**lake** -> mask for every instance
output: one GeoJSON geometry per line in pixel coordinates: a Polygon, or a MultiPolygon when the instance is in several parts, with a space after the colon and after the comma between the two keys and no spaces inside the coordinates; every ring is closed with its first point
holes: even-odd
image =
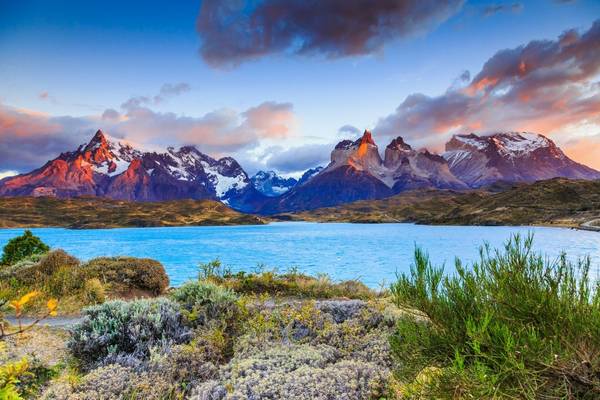
{"type": "MultiPolygon", "coordinates": [[[[447,272],[452,272],[455,255],[467,262],[478,260],[478,247],[486,242],[498,248],[513,234],[534,234],[534,248],[554,260],[564,249],[572,259],[589,255],[592,259],[592,274],[600,277],[600,233],[562,228],[526,227],[432,226],[407,224],[366,224],[283,222],[257,226],[174,227],[164,228],[130,228],[87,230],[71,230],[60,228],[40,228],[31,230],[53,248],[61,248],[84,261],[94,257],[124,255],[153,258],[163,263],[174,287],[197,275],[197,265],[218,258],[233,271],[255,271],[261,263],[268,269],[277,268],[280,272],[296,266],[299,271],[314,275],[324,273],[336,280],[359,279],[371,287],[378,287],[383,281],[387,284],[394,280],[397,271],[409,271],[415,245],[427,250],[435,264],[445,263],[447,272]]],[[[0,246],[4,246],[9,239],[22,233],[23,229],[0,229],[0,246]]]]}

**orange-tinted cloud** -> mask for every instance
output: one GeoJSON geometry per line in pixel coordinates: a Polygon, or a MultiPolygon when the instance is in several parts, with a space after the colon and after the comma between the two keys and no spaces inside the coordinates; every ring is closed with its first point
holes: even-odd
{"type": "MultiPolygon", "coordinates": [[[[375,129],[377,133],[393,137],[401,135],[410,140],[417,146],[427,146],[438,149],[454,133],[467,133],[472,130],[485,131],[529,130],[551,136],[560,144],[572,136],[568,130],[574,125],[585,123],[600,130],[600,83],[595,82],[600,72],[600,19],[583,34],[571,29],[554,40],[533,41],[517,48],[499,51],[488,60],[465,88],[450,87],[443,95],[435,97],[418,94],[409,95],[391,115],[381,119],[375,129]]],[[[581,145],[579,156],[586,146],[581,145]]]]}
{"type": "Polygon", "coordinates": [[[62,152],[75,150],[80,144],[88,141],[96,130],[101,128],[113,136],[141,145],[150,150],[157,150],[168,146],[197,145],[200,150],[214,155],[225,154],[230,155],[257,147],[263,139],[284,138],[290,135],[294,127],[295,121],[292,104],[288,103],[266,102],[241,112],[228,109],[217,110],[198,117],[183,116],[172,113],[156,112],[132,100],[122,107],[122,112],[107,108],[101,115],[78,117],[53,117],[25,110],[20,110],[0,104],[0,171],[9,170],[27,171],[40,166],[50,159],[54,158],[62,152]]]}
{"type": "Polygon", "coordinates": [[[567,143],[562,146],[563,150],[567,155],[575,160],[598,170],[600,170],[600,133],[599,135],[588,137],[584,137],[567,143]]]}

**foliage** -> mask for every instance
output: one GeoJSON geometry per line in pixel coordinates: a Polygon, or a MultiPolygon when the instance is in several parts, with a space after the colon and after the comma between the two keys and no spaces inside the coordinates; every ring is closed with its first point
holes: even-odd
{"type": "Polygon", "coordinates": [[[245,356],[234,358],[222,373],[224,381],[211,380],[198,386],[192,393],[191,399],[244,399],[248,398],[263,399],[371,399],[383,393],[387,374],[376,366],[369,363],[346,361],[337,362],[337,353],[336,349],[326,345],[315,346],[295,345],[275,345],[266,351],[245,356]]]}
{"type": "Polygon", "coordinates": [[[117,301],[112,301],[96,306],[85,308],[82,312],[84,317],[83,321],[72,328],[68,346],[72,353],[83,362],[85,366],[92,366],[98,364],[107,364],[114,361],[135,365],[147,360],[153,347],[166,347],[172,344],[181,343],[190,340],[190,331],[183,324],[183,318],[179,310],[178,305],[164,298],[153,300],[136,300],[131,302],[117,301]]]}
{"type": "Polygon", "coordinates": [[[8,362],[0,365],[0,399],[13,400],[17,400],[22,399],[17,386],[22,378],[28,374],[29,363],[25,357],[20,360],[15,362],[8,362]]]}
{"type": "Polygon", "coordinates": [[[104,303],[106,298],[105,291],[104,287],[98,278],[93,278],[85,281],[84,288],[84,296],[88,303],[93,304],[99,304],[104,303]]]}
{"type": "Polygon", "coordinates": [[[189,321],[193,322],[194,325],[203,325],[209,320],[225,316],[229,312],[233,311],[238,299],[237,295],[231,290],[217,285],[211,282],[193,281],[184,283],[181,287],[174,290],[171,295],[171,298],[181,304],[185,311],[189,321]]]}
{"type": "Polygon", "coordinates": [[[416,248],[415,261],[409,274],[401,274],[391,290],[398,307],[414,309],[417,313],[400,321],[392,341],[393,350],[398,359],[398,378],[406,384],[400,391],[404,396],[421,398],[504,397],[537,398],[597,398],[600,393],[600,292],[589,277],[589,259],[572,264],[564,255],[552,262],[532,252],[532,236],[524,240],[517,235],[507,242],[503,251],[493,251],[486,245],[481,250],[480,261],[467,268],[457,259],[455,275],[444,277],[443,269],[432,266],[426,253],[416,248]]]}
{"type": "Polygon", "coordinates": [[[289,296],[311,298],[328,298],[341,297],[367,299],[375,297],[375,293],[359,281],[353,280],[338,282],[332,282],[328,276],[324,274],[313,277],[302,274],[293,269],[285,273],[281,274],[274,270],[264,270],[261,266],[257,272],[249,273],[242,271],[235,273],[223,266],[218,259],[207,264],[203,264],[199,266],[201,280],[209,280],[230,288],[241,294],[268,294],[272,296],[289,296]]]}
{"type": "Polygon", "coordinates": [[[24,326],[21,321],[23,315],[23,311],[26,305],[32,301],[36,297],[40,296],[40,292],[34,291],[26,294],[15,300],[8,302],[9,306],[14,309],[15,316],[18,322],[18,327],[14,330],[10,330],[5,327],[4,315],[1,309],[6,304],[0,304],[0,340],[10,336],[18,335],[32,328],[45,319],[51,316],[56,316],[57,314],[58,301],[53,298],[49,299],[46,303],[47,312],[46,313],[38,317],[32,322],[24,326]]]}
{"type": "Polygon", "coordinates": [[[45,253],[49,251],[49,247],[38,237],[33,235],[30,230],[25,230],[24,234],[9,240],[3,250],[2,258],[0,260],[0,265],[11,265],[17,262],[32,256],[45,253]]]}
{"type": "Polygon", "coordinates": [[[98,278],[102,283],[111,285],[116,289],[122,289],[127,292],[132,288],[138,289],[149,292],[154,295],[158,295],[163,294],[169,285],[169,280],[164,268],[160,262],[151,259],[127,257],[103,257],[92,259],[81,267],[87,278],[98,278]]]}

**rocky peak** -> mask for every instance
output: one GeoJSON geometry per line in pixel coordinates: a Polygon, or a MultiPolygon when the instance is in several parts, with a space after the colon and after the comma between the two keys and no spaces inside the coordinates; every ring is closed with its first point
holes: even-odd
{"type": "Polygon", "coordinates": [[[339,142],[335,147],[336,150],[345,150],[349,149],[354,146],[355,142],[354,142],[350,140],[343,140],[339,142]]]}
{"type": "Polygon", "coordinates": [[[406,143],[404,141],[402,137],[398,135],[398,137],[394,139],[388,144],[387,149],[395,150],[410,151],[412,150],[412,147],[406,143]]]}
{"type": "Polygon", "coordinates": [[[384,164],[386,168],[393,169],[401,165],[406,165],[406,157],[410,155],[414,152],[411,146],[404,142],[402,137],[398,136],[397,138],[393,139],[389,145],[386,148],[384,156],[384,164]]]}
{"type": "Polygon", "coordinates": [[[362,137],[353,143],[356,144],[360,146],[360,145],[367,144],[376,145],[372,137],[372,132],[367,129],[365,129],[365,130],[362,137]]]}
{"type": "Polygon", "coordinates": [[[93,151],[99,148],[103,148],[108,149],[109,145],[109,143],[105,135],[102,130],[99,129],[92,138],[89,143],[85,146],[84,151],[93,151]]]}

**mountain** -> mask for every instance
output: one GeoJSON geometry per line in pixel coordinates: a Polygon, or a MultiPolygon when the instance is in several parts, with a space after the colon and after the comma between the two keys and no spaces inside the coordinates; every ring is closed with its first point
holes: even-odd
{"type": "Polygon", "coordinates": [[[168,148],[166,152],[146,152],[135,149],[127,143],[111,138],[99,129],[89,143],[81,146],[77,150],[65,153],[36,170],[0,181],[0,196],[48,196],[62,198],[68,198],[85,195],[106,197],[119,200],[156,201],[183,199],[213,199],[228,203],[242,197],[256,198],[262,196],[254,190],[247,175],[239,164],[232,157],[225,157],[218,160],[202,153],[192,146],[186,146],[179,149],[168,148]]]}
{"type": "Polygon", "coordinates": [[[260,171],[250,178],[250,179],[255,189],[266,196],[271,197],[277,197],[287,192],[299,182],[293,178],[283,178],[273,171],[260,171]]]}
{"type": "Polygon", "coordinates": [[[319,167],[312,168],[305,171],[298,181],[296,185],[302,185],[307,182],[312,178],[322,171],[325,168],[321,166],[317,166],[319,167]]]}
{"type": "Polygon", "coordinates": [[[288,211],[304,210],[330,206],[359,200],[384,198],[408,189],[427,188],[466,189],[466,185],[452,174],[445,159],[425,151],[415,151],[399,137],[395,139],[386,147],[384,160],[382,157],[370,131],[366,130],[361,138],[355,141],[343,140],[336,145],[331,154],[331,161],[328,166],[314,175],[305,183],[298,185],[282,196],[267,202],[259,211],[267,214],[288,211]]]}
{"type": "Polygon", "coordinates": [[[442,155],[448,162],[451,172],[471,187],[479,187],[493,183],[500,180],[510,182],[531,182],[559,177],[574,179],[600,179],[600,172],[578,163],[567,157],[553,141],[542,135],[525,132],[505,132],[484,136],[479,136],[472,133],[468,135],[455,135],[446,145],[446,152],[442,155]]]}
{"type": "Polygon", "coordinates": [[[262,171],[250,178],[236,160],[230,157],[214,159],[190,145],[177,149],[170,147],[161,152],[141,150],[124,141],[112,138],[99,130],[89,142],[70,152],[65,152],[34,171],[0,180],[0,196],[24,196],[65,198],[92,196],[131,201],[160,201],[190,199],[218,200],[239,211],[266,214],[309,210],[362,200],[383,199],[406,191],[438,189],[461,191],[470,188],[486,188],[490,191],[500,192],[510,189],[514,183],[526,183],[558,177],[574,179],[600,179],[600,173],[570,159],[549,139],[541,135],[522,132],[497,133],[489,136],[455,135],[446,145],[446,152],[441,156],[425,150],[415,150],[400,137],[393,139],[386,147],[382,155],[370,132],[366,130],[359,140],[341,140],[332,151],[328,166],[310,169],[298,180],[280,177],[273,171],[262,171]]]}

